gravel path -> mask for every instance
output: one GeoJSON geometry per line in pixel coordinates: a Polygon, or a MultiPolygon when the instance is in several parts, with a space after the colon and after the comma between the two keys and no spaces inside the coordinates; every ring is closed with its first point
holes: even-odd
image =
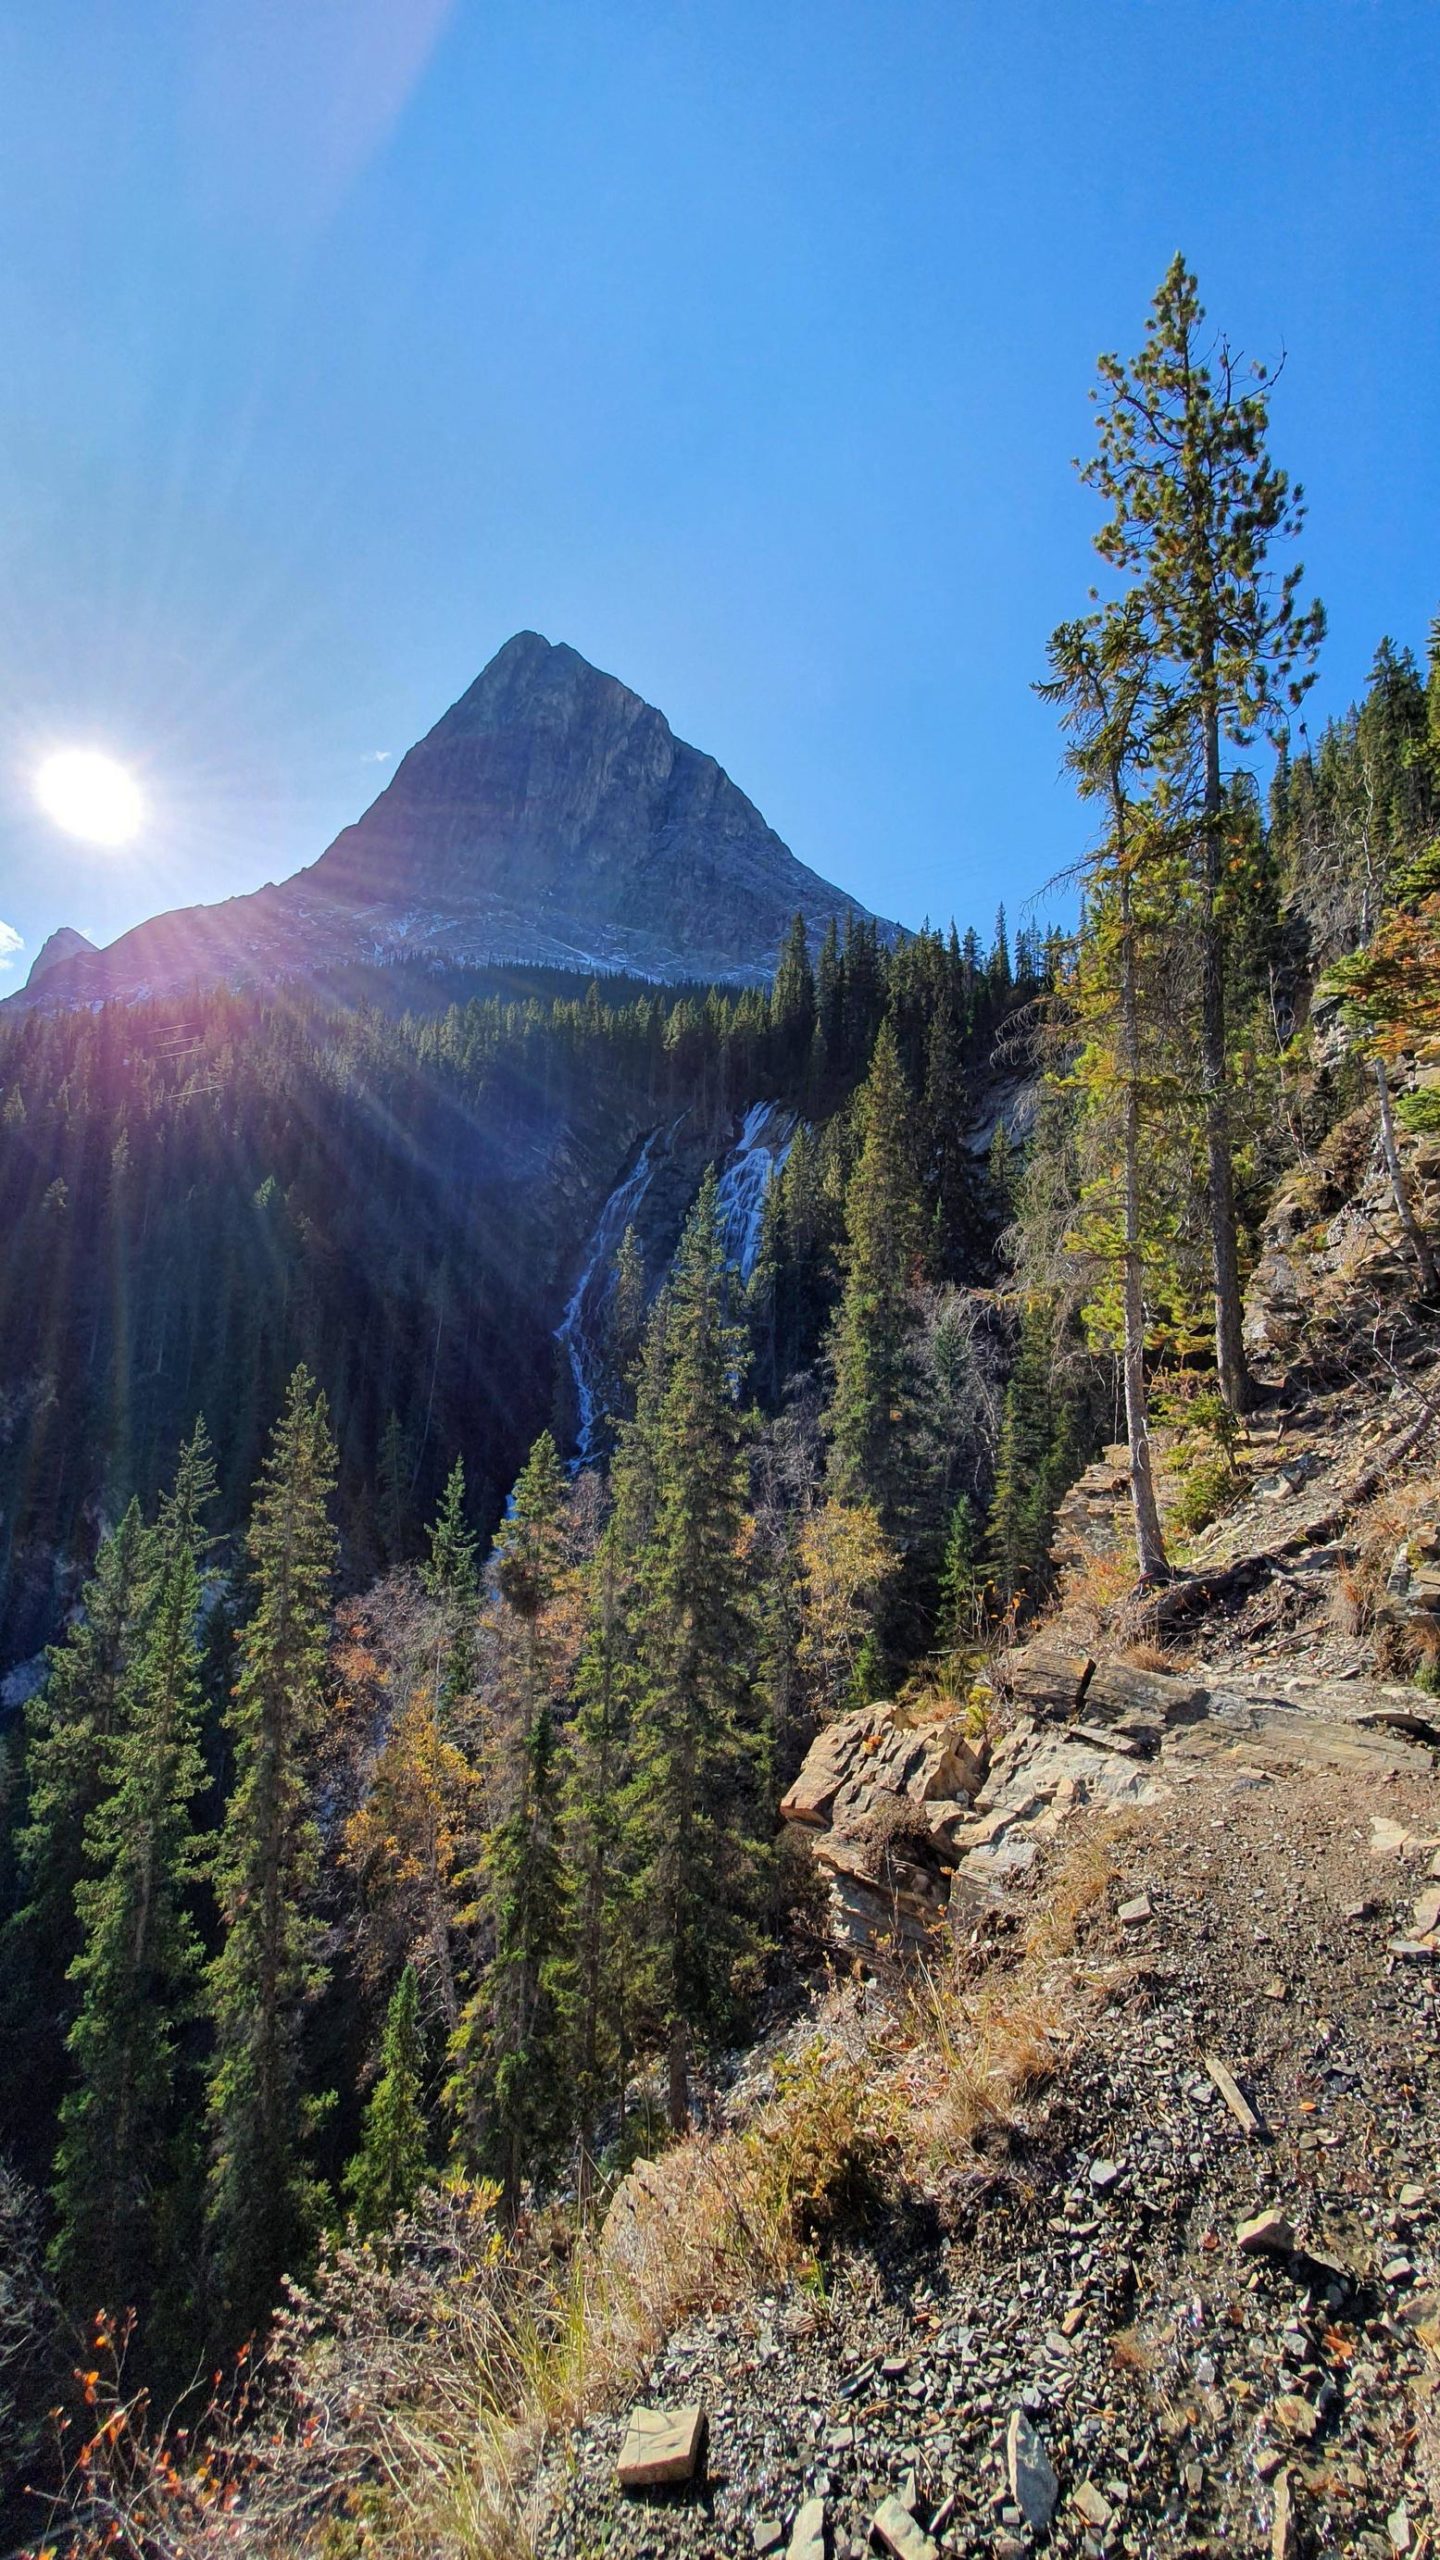
{"type": "MultiPolygon", "coordinates": [[[[1243,1741],[1193,1765],[1166,1799],[1128,1822],[1110,1903],[1081,1949],[1105,2002],[1064,2075],[1021,2127],[1010,2159],[985,2162],[945,2211],[921,2201],[852,2239],[828,2269],[823,2300],[802,2292],[694,2321],[674,2336],[631,2397],[658,2408],[702,2401],[710,2427],[703,2479],[687,2489],[626,2496],[613,2481],[625,2411],[609,2411],[551,2450],[539,2482],[539,2560],[786,2553],[804,2502],[819,2498],[835,2560],[885,2547],[870,2534],[881,2501],[907,2560],[943,2553],[1202,2554],[1341,2551],[1384,2559],[1432,2550],[1440,2487],[1435,2389],[1440,2365],[1440,2047],[1433,1961],[1393,1954],[1427,1882],[1440,1811],[1429,1755],[1416,1749],[1405,1775],[1346,1774],[1246,1757],[1243,1741]],[[1289,2220],[1298,2247],[1278,2254],[1241,2251],[1238,2224],[1269,2207],[1289,2220]],[[1017,2412],[1043,2447],[1014,2492],[1005,2454],[1017,2412]],[[1226,2064],[1261,2125],[1247,2135],[1204,2065],[1226,2064]],[[1119,1907],[1144,1900],[1151,1916],[1121,1923],[1119,1907]]],[[[1044,1868],[1015,1898],[1045,1893],[1044,1868]]]]}

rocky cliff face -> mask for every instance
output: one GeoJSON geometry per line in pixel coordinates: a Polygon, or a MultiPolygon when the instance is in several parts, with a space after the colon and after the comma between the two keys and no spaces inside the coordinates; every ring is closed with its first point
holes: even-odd
{"type": "Polygon", "coordinates": [[[785,927],[798,909],[815,929],[865,910],[800,864],[714,759],[677,739],[662,714],[574,651],[527,631],[510,640],[466,693],[407,755],[381,797],[306,870],[243,898],[157,917],[101,952],[68,955],[10,1001],[54,1004],[172,992],[196,984],[253,985],[406,958],[475,966],[499,961],[633,972],[658,979],[760,980],[770,974],[785,927]]]}
{"type": "Polygon", "coordinates": [[[53,931],[39,949],[29,971],[25,984],[27,989],[32,989],[51,971],[71,960],[97,956],[96,947],[86,936],[73,927],[63,926],[53,931]]]}

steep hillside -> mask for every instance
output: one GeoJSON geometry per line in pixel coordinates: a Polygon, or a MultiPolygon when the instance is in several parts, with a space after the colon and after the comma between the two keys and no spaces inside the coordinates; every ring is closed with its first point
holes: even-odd
{"type": "Polygon", "coordinates": [[[770,974],[792,915],[802,911],[817,941],[826,921],[863,917],[865,909],[800,864],[713,758],[675,738],[663,715],[570,648],[525,631],[508,641],[465,694],[406,756],[374,805],[306,870],[243,897],[155,917],[103,950],[53,951],[11,1006],[145,999],[212,986],[252,989],[405,959],[454,968],[513,962],[674,979],[761,981],[770,974]]]}

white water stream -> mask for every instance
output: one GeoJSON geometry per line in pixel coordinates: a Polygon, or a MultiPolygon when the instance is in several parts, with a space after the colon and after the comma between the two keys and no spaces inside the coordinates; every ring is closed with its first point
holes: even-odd
{"type": "MultiPolygon", "coordinates": [[[[630,1170],[607,1198],[588,1240],[583,1264],[555,1334],[565,1353],[573,1381],[578,1426],[573,1464],[578,1467],[593,1462],[603,1416],[605,1319],[614,1284],[614,1265],[626,1228],[634,1222],[681,1123],[679,1119],[668,1128],[648,1133],[630,1170]]],[[[720,1168],[718,1188],[726,1255],[743,1282],[749,1280],[758,1254],[765,1199],[771,1182],[785,1161],[796,1130],[796,1115],[771,1102],[759,1102],[746,1113],[736,1144],[720,1168]]]]}

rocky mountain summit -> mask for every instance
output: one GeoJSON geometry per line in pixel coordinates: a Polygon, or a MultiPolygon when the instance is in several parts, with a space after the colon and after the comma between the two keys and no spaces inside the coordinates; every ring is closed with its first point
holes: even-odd
{"type": "Polygon", "coordinates": [[[26,989],[32,989],[49,973],[68,962],[97,956],[97,947],[78,929],[62,925],[49,935],[37,953],[25,981],[26,989]]]}
{"type": "Polygon", "coordinates": [[[676,738],[662,713],[569,647],[525,631],[509,640],[460,699],[403,759],[380,798],[308,868],[248,895],[157,916],[97,954],[75,936],[10,1002],[55,1005],[173,993],[195,985],[261,986],[408,960],[454,969],[508,963],[629,972],[658,980],[760,981],[770,976],[786,926],[799,910],[815,931],[867,911],[799,862],[714,758],[676,738]]]}

